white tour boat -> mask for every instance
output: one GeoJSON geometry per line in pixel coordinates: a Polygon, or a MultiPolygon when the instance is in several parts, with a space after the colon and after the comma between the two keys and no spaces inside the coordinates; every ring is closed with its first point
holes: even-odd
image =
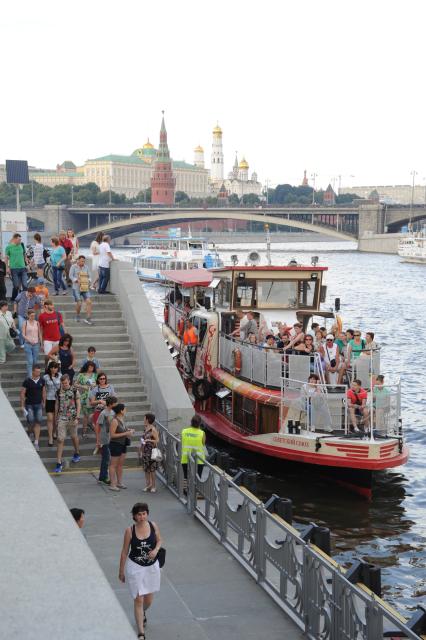
{"type": "Polygon", "coordinates": [[[426,264],[426,230],[424,227],[423,230],[418,232],[411,232],[402,238],[400,239],[398,247],[398,255],[403,258],[404,262],[416,263],[421,264],[426,264]]]}
{"type": "Polygon", "coordinates": [[[216,251],[210,251],[206,240],[202,238],[173,236],[165,236],[155,235],[143,239],[139,248],[130,258],[140,279],[149,282],[161,282],[165,281],[164,270],[187,270],[218,267],[223,265],[216,251]]]}

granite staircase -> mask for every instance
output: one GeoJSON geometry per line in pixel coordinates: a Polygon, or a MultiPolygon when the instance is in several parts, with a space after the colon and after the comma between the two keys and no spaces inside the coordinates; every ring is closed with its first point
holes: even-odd
{"type": "MultiPolygon", "coordinates": [[[[137,451],[139,440],[143,430],[143,416],[151,408],[146,392],[118,300],[115,295],[96,295],[92,296],[93,306],[93,327],[75,320],[75,304],[70,289],[67,296],[54,296],[55,308],[63,314],[66,331],[73,336],[73,347],[77,357],[77,373],[90,345],[97,349],[96,356],[108,377],[108,381],[114,385],[116,397],[127,406],[126,425],[136,430],[131,445],[127,451],[125,466],[135,466],[138,461],[137,451]]],[[[26,376],[26,364],[24,350],[17,347],[14,353],[7,356],[7,363],[0,366],[0,384],[25,428],[26,422],[20,409],[19,393],[23,381],[26,376]]],[[[81,438],[81,425],[79,429],[81,463],[71,465],[72,469],[96,469],[100,463],[100,455],[93,455],[95,444],[94,432],[90,430],[87,438],[81,438]]],[[[48,447],[45,415],[43,415],[40,443],[40,456],[48,471],[54,470],[56,460],[56,446],[48,447]]],[[[64,449],[64,468],[68,470],[73,453],[72,441],[67,437],[64,449]]],[[[39,363],[44,366],[44,356],[40,353],[39,363]]],[[[86,316],[82,309],[81,320],[86,316]]]]}

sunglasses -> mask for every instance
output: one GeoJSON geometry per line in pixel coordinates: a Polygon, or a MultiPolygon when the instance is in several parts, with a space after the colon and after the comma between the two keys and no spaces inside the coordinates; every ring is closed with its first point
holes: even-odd
{"type": "Polygon", "coordinates": [[[106,380],[106,377],[102,376],[103,377],[99,377],[98,380],[106,380]]]}
{"type": "Polygon", "coordinates": [[[359,337],[362,335],[359,333],[355,333],[354,335],[355,337],[359,337]]]}

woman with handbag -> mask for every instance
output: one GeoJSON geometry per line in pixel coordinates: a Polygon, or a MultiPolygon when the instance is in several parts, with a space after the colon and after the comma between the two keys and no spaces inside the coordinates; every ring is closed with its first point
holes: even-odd
{"type": "Polygon", "coordinates": [[[4,364],[6,361],[6,357],[7,353],[11,353],[16,348],[12,336],[17,337],[18,333],[17,333],[13,318],[11,313],[8,309],[8,305],[7,301],[3,300],[0,303],[0,364],[4,364]]]}
{"type": "Polygon", "coordinates": [[[115,415],[112,419],[110,425],[110,440],[109,447],[111,456],[109,470],[110,484],[108,488],[112,491],[119,491],[127,488],[122,481],[123,466],[126,455],[127,448],[131,443],[130,439],[133,435],[135,431],[134,429],[127,430],[124,424],[124,418],[126,411],[125,404],[119,403],[112,408],[115,415]]]}
{"type": "Polygon", "coordinates": [[[160,591],[160,563],[158,557],[162,541],[160,531],[156,523],[149,521],[149,509],[147,503],[138,503],[133,506],[131,513],[135,524],[125,530],[123,545],[120,558],[119,579],[122,583],[127,582],[131,595],[134,601],[134,612],[138,633],[139,640],[145,640],[144,627],[147,623],[146,612],[152,603],[154,593],[160,591]]]}
{"type": "Polygon", "coordinates": [[[146,485],[143,492],[156,493],[156,471],[158,467],[158,462],[153,455],[153,450],[156,449],[159,439],[159,435],[154,423],[155,423],[155,415],[151,413],[147,413],[144,417],[144,433],[141,442],[143,448],[142,455],[142,464],[144,469],[146,485]]]}

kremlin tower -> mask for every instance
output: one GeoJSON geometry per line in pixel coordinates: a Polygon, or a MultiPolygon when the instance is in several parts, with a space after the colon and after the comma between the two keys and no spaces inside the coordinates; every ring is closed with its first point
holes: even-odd
{"type": "Polygon", "coordinates": [[[203,148],[199,145],[194,149],[194,164],[196,167],[204,169],[204,152],[203,148]]]}
{"type": "Polygon", "coordinates": [[[213,137],[211,161],[211,182],[218,185],[222,184],[224,177],[224,163],[222,141],[222,130],[217,123],[213,130],[213,137]]]}
{"type": "Polygon", "coordinates": [[[164,110],[163,114],[160,132],[160,142],[154,166],[151,182],[151,202],[156,204],[173,205],[174,199],[176,180],[173,175],[172,166],[167,141],[167,133],[164,120],[164,110]]]}

